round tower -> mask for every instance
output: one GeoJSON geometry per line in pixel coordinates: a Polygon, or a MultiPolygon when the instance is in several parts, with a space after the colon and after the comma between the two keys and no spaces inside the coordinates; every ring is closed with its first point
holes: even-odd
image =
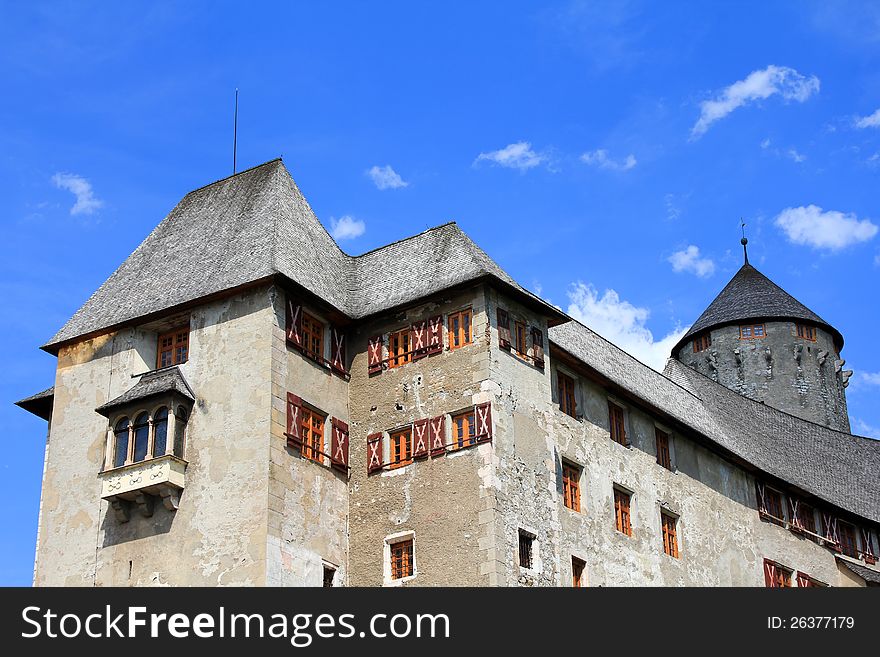
{"type": "Polygon", "coordinates": [[[850,432],[845,393],[852,372],[843,368],[845,361],[840,358],[844,338],[838,331],[749,264],[747,254],[747,239],[743,238],[744,264],[673,349],[672,357],[738,393],[809,421],[842,431],[850,432]]]}

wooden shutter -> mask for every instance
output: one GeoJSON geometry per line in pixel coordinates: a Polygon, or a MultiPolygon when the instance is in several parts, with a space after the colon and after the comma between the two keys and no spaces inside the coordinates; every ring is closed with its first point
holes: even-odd
{"type": "Polygon", "coordinates": [[[835,550],[839,551],[838,519],[829,513],[824,512],[822,513],[823,523],[823,530],[826,540],[831,544],[828,546],[835,550]]]}
{"type": "Polygon", "coordinates": [[[367,436],[367,466],[368,474],[382,469],[383,465],[383,433],[374,433],[367,436]]]}
{"type": "Polygon", "coordinates": [[[430,419],[422,419],[414,422],[413,427],[413,459],[427,458],[429,449],[429,429],[430,419]]]}
{"type": "Polygon", "coordinates": [[[427,320],[421,320],[423,321],[412,324],[411,328],[410,345],[410,349],[413,353],[413,359],[418,360],[428,355],[427,349],[428,333],[427,320]]]}
{"type": "Polygon", "coordinates": [[[287,393],[287,429],[286,433],[287,441],[287,445],[294,448],[301,449],[302,445],[301,427],[302,409],[302,402],[301,398],[291,393],[287,393]]]}
{"type": "Polygon", "coordinates": [[[796,579],[798,587],[811,587],[811,579],[806,573],[798,572],[796,579]]]}
{"type": "Polygon", "coordinates": [[[368,374],[371,375],[381,372],[382,368],[382,361],[384,341],[382,335],[376,335],[368,339],[368,374]]]}
{"type": "Polygon", "coordinates": [[[345,335],[342,331],[335,327],[331,327],[331,367],[336,371],[342,374],[347,374],[346,363],[346,356],[345,335]]]}
{"type": "Polygon", "coordinates": [[[331,467],[347,472],[349,457],[349,429],[348,424],[334,417],[331,422],[332,426],[331,455],[331,467]]]}
{"type": "Polygon", "coordinates": [[[433,418],[429,421],[430,444],[431,456],[437,456],[445,453],[445,415],[441,415],[433,418]]]}
{"type": "Polygon", "coordinates": [[[543,370],[545,365],[544,358],[544,344],[543,333],[541,329],[537,327],[532,327],[531,331],[532,335],[533,349],[533,361],[535,366],[543,370]]]}
{"type": "Polygon", "coordinates": [[[761,482],[756,480],[755,484],[756,486],[756,494],[758,506],[759,514],[767,514],[766,502],[765,493],[765,485],[761,482]]]}
{"type": "Polygon", "coordinates": [[[800,500],[793,495],[789,495],[788,498],[789,516],[790,520],[789,527],[792,531],[798,532],[804,529],[800,514],[800,500]]]}
{"type": "Polygon", "coordinates": [[[487,402],[475,406],[475,419],[476,425],[475,436],[477,443],[488,442],[492,441],[492,430],[491,403],[487,402]]]}
{"type": "Polygon", "coordinates": [[[286,310],[286,335],[287,341],[296,347],[301,349],[303,347],[302,330],[302,307],[300,303],[294,299],[288,298],[286,310]]]}
{"type": "Polygon", "coordinates": [[[442,352],[443,348],[442,329],[442,315],[438,315],[427,319],[428,336],[427,339],[428,343],[427,348],[428,355],[433,355],[442,352]]]}
{"type": "Polygon", "coordinates": [[[776,588],[777,586],[776,576],[777,572],[777,566],[774,562],[764,559],[764,566],[765,586],[769,588],[776,588]]]}
{"type": "Polygon", "coordinates": [[[872,537],[869,529],[862,527],[861,530],[863,546],[862,552],[865,559],[866,563],[872,564],[876,563],[876,556],[874,552],[872,537]]]}
{"type": "Polygon", "coordinates": [[[510,351],[511,346],[511,339],[509,315],[507,311],[501,308],[497,308],[497,321],[499,341],[500,348],[510,351]]]}

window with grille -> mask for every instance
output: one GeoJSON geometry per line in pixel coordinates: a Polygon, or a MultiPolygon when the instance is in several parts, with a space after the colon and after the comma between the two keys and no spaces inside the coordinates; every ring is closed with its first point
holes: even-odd
{"type": "Polygon", "coordinates": [[[838,526],[839,545],[842,553],[853,558],[858,558],[859,554],[857,545],[856,530],[855,526],[847,522],[839,521],[838,526]]]}
{"type": "Polygon", "coordinates": [[[449,349],[453,350],[472,343],[472,313],[471,309],[466,309],[455,313],[451,313],[448,317],[449,345],[449,349]]]}
{"type": "Polygon", "coordinates": [[[817,334],[816,327],[804,324],[796,324],[796,334],[798,338],[804,339],[813,342],[815,342],[817,338],[817,334]]]}
{"type": "Polygon", "coordinates": [[[566,507],[575,511],[580,511],[580,493],[579,484],[581,472],[580,468],[563,462],[562,470],[563,472],[563,490],[564,504],[566,507]]]}
{"type": "Polygon", "coordinates": [[[630,509],[631,495],[615,487],[614,492],[614,505],[616,529],[628,536],[632,536],[632,531],[630,513],[630,509]]]}
{"type": "Polygon", "coordinates": [[[409,328],[389,334],[389,349],[388,368],[395,368],[403,365],[412,362],[413,356],[410,346],[411,333],[409,328]]]}
{"type": "Polygon", "coordinates": [[[740,339],[747,339],[762,338],[766,336],[764,323],[758,324],[740,325],[740,339]]]}
{"type": "Polygon", "coordinates": [[[531,569],[533,566],[533,554],[534,542],[535,536],[523,530],[519,530],[519,564],[522,568],[531,569]]]}
{"type": "Polygon", "coordinates": [[[560,408],[561,411],[575,418],[577,417],[577,410],[575,394],[575,381],[570,377],[558,371],[558,389],[560,408]]]}
{"type": "Polygon", "coordinates": [[[677,538],[677,518],[667,513],[661,511],[661,524],[664,553],[675,558],[679,558],[679,552],[677,538]]]}
{"type": "Polygon", "coordinates": [[[711,337],[709,333],[704,334],[696,337],[693,341],[693,351],[696,353],[708,349],[711,345],[711,337]]]}
{"type": "Polygon", "coordinates": [[[322,415],[304,406],[301,410],[301,433],[302,443],[301,452],[303,457],[318,462],[323,462],[324,442],[324,437],[323,433],[324,429],[325,416],[322,415]]]}
{"type": "Polygon", "coordinates": [[[580,588],[585,585],[584,578],[584,573],[586,562],[572,555],[572,586],[575,588],[580,588]]]}
{"type": "Polygon", "coordinates": [[[452,417],[452,442],[448,449],[453,451],[477,444],[475,435],[476,429],[475,414],[474,409],[466,412],[458,414],[452,417]]]}
{"type": "Polygon", "coordinates": [[[657,463],[668,470],[672,470],[670,447],[670,438],[669,434],[655,427],[656,449],[656,457],[657,463]]]}
{"type": "Polygon", "coordinates": [[[391,572],[391,579],[396,580],[414,575],[414,548],[413,539],[406,539],[394,543],[390,545],[391,572]]]}
{"type": "Polygon", "coordinates": [[[410,427],[390,434],[391,458],[390,468],[395,468],[402,467],[408,464],[412,463],[412,433],[410,427]]]}
{"type": "Polygon", "coordinates": [[[624,411],[621,407],[614,403],[609,401],[608,405],[609,411],[610,436],[613,441],[625,446],[627,445],[627,440],[625,426],[624,411]]]}
{"type": "Polygon", "coordinates": [[[157,367],[160,368],[185,363],[188,359],[188,346],[189,326],[183,326],[158,336],[158,344],[157,367]]]}
{"type": "Polygon", "coordinates": [[[324,353],[323,349],[324,329],[324,325],[316,319],[307,313],[302,313],[301,330],[303,345],[306,352],[313,356],[323,359],[324,353]]]}

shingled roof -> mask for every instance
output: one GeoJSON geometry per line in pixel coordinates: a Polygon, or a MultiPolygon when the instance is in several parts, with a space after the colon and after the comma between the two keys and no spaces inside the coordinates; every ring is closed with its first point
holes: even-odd
{"type": "Polygon", "coordinates": [[[323,227],[279,158],[189,193],[179,203],[43,348],[53,353],[65,342],[130,323],[198,299],[279,275],[286,276],[353,320],[411,302],[457,284],[488,277],[514,288],[558,322],[566,316],[520,286],[467,237],[455,223],[449,223],[354,258],[344,253],[323,227]]]}
{"type": "Polygon", "coordinates": [[[745,320],[760,320],[779,319],[802,320],[821,327],[832,335],[838,350],[842,349],[843,337],[836,329],[781,288],[747,262],[746,262],[710,304],[673,349],[673,355],[688,341],[695,335],[705,330],[725,325],[740,323],[745,320]]]}
{"type": "Polygon", "coordinates": [[[146,400],[163,394],[175,394],[190,402],[195,402],[195,395],[177,366],[151,371],[143,374],[135,385],[121,395],[96,408],[96,412],[108,417],[112,410],[132,403],[146,400]]]}
{"type": "Polygon", "coordinates": [[[836,431],[801,419],[744,397],[670,358],[663,374],[650,368],[578,322],[572,321],[550,329],[550,341],[604,377],[654,408],[660,409],[675,420],[762,472],[785,481],[830,504],[875,522],[880,522],[880,489],[876,484],[876,474],[880,469],[880,441],[836,431]]]}

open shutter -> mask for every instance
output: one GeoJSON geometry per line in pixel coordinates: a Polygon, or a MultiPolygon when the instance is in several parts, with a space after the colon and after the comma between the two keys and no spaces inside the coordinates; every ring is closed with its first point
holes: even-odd
{"type": "Polygon", "coordinates": [[[422,419],[414,422],[413,429],[413,459],[427,458],[429,449],[429,429],[430,419],[422,419]]]}
{"type": "Polygon", "coordinates": [[[428,355],[433,355],[442,352],[443,347],[442,330],[442,315],[438,315],[428,319],[428,343],[427,347],[428,355]]]}
{"type": "Polygon", "coordinates": [[[777,567],[775,563],[765,559],[764,564],[765,585],[769,588],[777,588],[777,583],[776,576],[777,567]]]}
{"type": "Polygon", "coordinates": [[[384,341],[382,334],[369,338],[368,345],[368,374],[371,375],[381,372],[382,368],[382,361],[384,341]]]}
{"type": "Polygon", "coordinates": [[[439,456],[445,452],[445,414],[432,418],[429,423],[430,439],[430,448],[432,456],[439,456]]]}
{"type": "Polygon", "coordinates": [[[798,572],[796,579],[798,587],[805,588],[811,586],[811,578],[804,573],[798,572]]]}
{"type": "Polygon", "coordinates": [[[418,360],[428,355],[427,350],[428,329],[426,319],[420,322],[414,323],[411,327],[410,348],[413,352],[413,359],[418,360]]]}
{"type": "Polygon", "coordinates": [[[492,430],[491,403],[487,402],[475,407],[475,418],[476,424],[475,439],[479,443],[492,441],[492,430]]]}
{"type": "Polygon", "coordinates": [[[499,347],[506,350],[510,350],[511,346],[511,339],[509,315],[507,311],[501,308],[497,308],[497,321],[499,341],[499,347]]]}
{"type": "Polygon", "coordinates": [[[767,514],[767,511],[765,497],[765,485],[761,482],[756,480],[756,492],[759,514],[767,514]]]}
{"type": "Polygon", "coordinates": [[[331,367],[336,371],[342,374],[347,374],[346,362],[345,333],[335,327],[331,327],[331,367]]]}
{"type": "Polygon", "coordinates": [[[542,329],[533,326],[531,330],[532,335],[533,351],[532,357],[535,366],[543,370],[545,365],[544,360],[544,341],[542,329]]]}
{"type": "Polygon", "coordinates": [[[286,434],[288,446],[298,449],[302,449],[301,424],[301,412],[302,402],[301,398],[291,393],[287,393],[287,429],[286,434]]]}
{"type": "Polygon", "coordinates": [[[829,545],[827,545],[838,552],[840,549],[839,545],[838,524],[838,519],[830,513],[822,512],[823,524],[823,530],[825,538],[829,545]]]}
{"type": "Polygon", "coordinates": [[[302,307],[300,303],[294,299],[288,298],[286,310],[286,337],[288,342],[298,348],[303,348],[302,333],[302,307]]]}
{"type": "Polygon", "coordinates": [[[331,461],[331,467],[338,469],[345,472],[348,468],[349,450],[349,429],[348,424],[333,417],[332,422],[331,461]]]}
{"type": "Polygon", "coordinates": [[[869,529],[862,527],[861,529],[863,548],[862,553],[866,562],[867,563],[872,564],[876,563],[876,555],[874,551],[872,537],[869,529]]]}
{"type": "Polygon", "coordinates": [[[368,474],[382,469],[383,465],[383,433],[374,433],[367,436],[367,466],[368,474]]]}
{"type": "Polygon", "coordinates": [[[792,495],[788,495],[789,516],[790,520],[789,529],[796,532],[801,531],[804,529],[800,513],[800,500],[792,495]]]}

